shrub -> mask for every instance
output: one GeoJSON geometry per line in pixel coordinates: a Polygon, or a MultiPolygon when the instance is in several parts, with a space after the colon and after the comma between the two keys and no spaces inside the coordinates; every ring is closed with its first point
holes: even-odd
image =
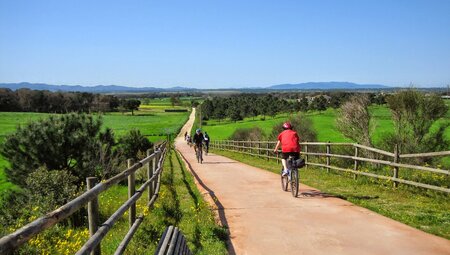
{"type": "Polygon", "coordinates": [[[434,132],[431,128],[438,119],[444,117],[448,109],[443,99],[436,95],[426,95],[414,89],[409,89],[392,95],[387,98],[388,105],[391,110],[395,129],[395,135],[388,135],[384,140],[384,146],[388,147],[392,150],[394,144],[399,144],[402,153],[418,152],[422,152],[440,150],[444,148],[448,148],[448,143],[444,138],[444,131],[450,124],[449,120],[439,123],[439,127],[434,132]]]}
{"type": "Polygon", "coordinates": [[[119,139],[119,141],[121,153],[126,159],[132,159],[136,160],[140,157],[138,157],[139,152],[144,153],[149,149],[153,147],[153,143],[152,143],[136,129],[132,129],[124,136],[119,139]]]}
{"type": "Polygon", "coordinates": [[[253,141],[257,141],[262,140],[263,136],[263,132],[261,128],[259,127],[255,127],[251,128],[242,128],[236,129],[230,138],[231,140],[244,141],[250,140],[253,141]]]}
{"type": "Polygon", "coordinates": [[[55,209],[60,206],[75,198],[79,190],[76,184],[78,179],[66,170],[48,170],[43,167],[29,174],[25,181],[26,183],[30,199],[34,205],[39,207],[42,214],[55,209]]]}
{"type": "MultiPolygon", "coordinates": [[[[300,114],[301,115],[297,115],[292,118],[288,120],[291,124],[293,126],[293,130],[295,130],[298,134],[302,142],[303,141],[316,141],[317,139],[317,134],[313,126],[312,120],[300,114]]],[[[272,132],[269,138],[273,140],[276,140],[278,136],[283,130],[282,125],[284,123],[279,123],[273,127],[272,132]]]]}

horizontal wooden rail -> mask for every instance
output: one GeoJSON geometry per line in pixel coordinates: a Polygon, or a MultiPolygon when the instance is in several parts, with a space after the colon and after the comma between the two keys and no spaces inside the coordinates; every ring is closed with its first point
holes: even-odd
{"type": "Polygon", "coordinates": [[[140,215],[136,220],[133,225],[128,232],[125,237],[119,245],[114,254],[115,255],[119,255],[124,253],[126,249],[127,246],[131,240],[134,234],[137,230],[140,225],[143,221],[144,220],[144,216],[142,215],[140,215]]]}
{"type": "Polygon", "coordinates": [[[120,207],[116,212],[111,215],[109,219],[102,224],[102,225],[97,231],[83,246],[75,255],[88,254],[93,250],[101,241],[119,218],[141,197],[149,185],[156,179],[157,179],[159,174],[162,170],[162,162],[163,156],[161,158],[157,172],[148,180],[143,184],[141,186],[138,191],[120,207]]]}
{"type": "Polygon", "coordinates": [[[107,190],[113,186],[126,179],[146,164],[150,164],[150,161],[158,159],[157,168],[153,176],[143,184],[139,190],[116,211],[94,234],[77,254],[87,254],[95,248],[117,219],[130,207],[136,202],[148,186],[156,180],[159,182],[159,174],[161,174],[164,157],[167,151],[167,142],[160,144],[158,149],[150,155],[113,177],[96,185],[81,195],[55,210],[39,218],[10,234],[5,236],[0,239],[0,254],[6,254],[12,252],[18,247],[36,235],[62,221],[84,206],[90,201],[97,198],[99,194],[107,190]]]}
{"type": "MultiPolygon", "coordinates": [[[[409,180],[402,179],[398,177],[399,169],[417,170],[440,174],[450,175],[450,170],[436,168],[424,166],[400,163],[398,159],[405,158],[450,156],[450,151],[410,154],[401,155],[397,150],[393,153],[378,149],[358,144],[350,143],[311,142],[303,142],[299,144],[305,149],[300,153],[306,157],[306,165],[314,166],[353,173],[356,176],[361,175],[381,179],[393,181],[395,187],[400,183],[443,192],[450,193],[450,189],[446,187],[441,187],[409,180]],[[358,162],[364,162],[388,166],[393,168],[393,176],[386,176],[357,170],[359,165],[358,162]],[[353,169],[349,169],[331,165],[330,158],[338,158],[355,161],[353,169]],[[352,146],[355,151],[354,155],[344,155],[332,153],[331,146],[352,146]],[[380,155],[381,158],[391,157],[392,161],[383,159],[371,158],[361,156],[360,149],[380,155]],[[325,157],[327,164],[323,164],[312,162],[309,156],[316,157],[325,157]],[[312,153],[310,147],[314,146],[318,147],[312,153]],[[321,148],[327,150],[324,152],[316,152],[321,148]]],[[[239,153],[262,158],[281,160],[278,156],[271,156],[276,142],[264,141],[240,141],[221,140],[210,143],[211,148],[239,153]]]]}
{"type": "Polygon", "coordinates": [[[363,149],[380,154],[388,156],[393,157],[396,155],[393,153],[378,149],[358,144],[353,144],[353,146],[363,149]]]}
{"type": "Polygon", "coordinates": [[[432,152],[426,153],[410,154],[406,154],[400,155],[400,158],[413,158],[426,157],[443,156],[450,156],[450,151],[444,151],[440,152],[432,152]]]}

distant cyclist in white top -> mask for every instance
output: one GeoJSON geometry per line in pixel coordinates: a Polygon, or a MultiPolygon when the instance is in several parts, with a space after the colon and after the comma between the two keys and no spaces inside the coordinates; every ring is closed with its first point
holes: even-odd
{"type": "Polygon", "coordinates": [[[206,148],[206,153],[209,153],[209,148],[210,138],[206,131],[205,131],[204,135],[204,139],[206,148]]]}

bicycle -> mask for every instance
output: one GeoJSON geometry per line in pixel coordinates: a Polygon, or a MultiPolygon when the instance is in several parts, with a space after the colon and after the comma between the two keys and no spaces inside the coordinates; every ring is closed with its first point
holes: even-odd
{"type": "Polygon", "coordinates": [[[305,164],[304,160],[300,158],[296,160],[294,156],[289,156],[287,160],[288,169],[289,171],[288,175],[283,175],[283,168],[280,173],[281,177],[281,181],[282,189],[283,191],[287,191],[289,183],[290,183],[292,196],[295,197],[299,196],[298,195],[299,187],[299,176],[298,169],[304,166],[305,164]]]}
{"type": "Polygon", "coordinates": [[[199,146],[195,145],[196,156],[198,163],[202,164],[203,160],[203,154],[202,147],[204,146],[199,146]]]}
{"type": "Polygon", "coordinates": [[[204,142],[204,147],[205,155],[208,156],[209,146],[210,145],[206,142],[204,142]]]}

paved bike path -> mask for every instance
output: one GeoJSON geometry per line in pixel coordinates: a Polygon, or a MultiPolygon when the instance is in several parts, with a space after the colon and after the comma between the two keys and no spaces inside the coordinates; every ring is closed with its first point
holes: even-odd
{"type": "Polygon", "coordinates": [[[183,141],[184,132],[192,127],[194,111],[189,120],[180,132],[180,136],[176,140],[176,147],[190,167],[192,172],[197,179],[199,187],[212,196],[211,203],[216,208],[222,222],[229,227],[231,242],[229,250],[230,254],[357,254],[450,254],[450,241],[418,230],[380,215],[341,199],[326,196],[317,190],[302,184],[300,186],[301,197],[293,198],[290,193],[281,190],[279,175],[247,165],[225,157],[212,154],[204,157],[205,161],[202,165],[196,162],[194,150],[183,141]]]}

